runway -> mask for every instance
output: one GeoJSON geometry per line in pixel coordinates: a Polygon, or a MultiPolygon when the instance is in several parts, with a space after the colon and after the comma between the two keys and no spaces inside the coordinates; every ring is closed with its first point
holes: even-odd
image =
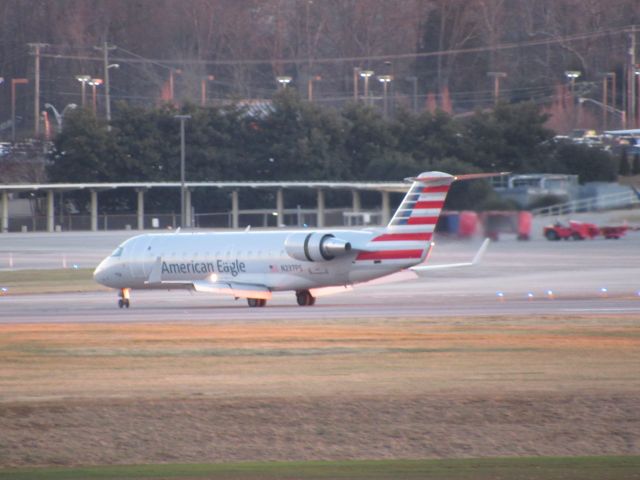
{"type": "MultiPolygon", "coordinates": [[[[130,310],[116,308],[116,291],[38,295],[5,295],[0,298],[0,323],[169,322],[181,321],[212,322],[338,321],[342,318],[376,319],[413,318],[423,317],[429,321],[450,317],[533,316],[557,316],[577,314],[612,315],[640,318],[640,234],[632,233],[618,241],[600,239],[580,242],[549,242],[544,239],[520,242],[508,238],[491,244],[482,264],[473,268],[436,271],[428,278],[418,279],[410,272],[402,272],[385,281],[357,287],[352,291],[320,298],[314,307],[298,307],[292,292],[276,293],[265,308],[248,308],[244,300],[178,291],[133,291],[130,310]]],[[[2,252],[17,251],[22,248],[30,251],[64,253],[71,258],[76,250],[97,261],[111,251],[129,232],[113,234],[67,234],[62,237],[44,234],[25,240],[24,236],[15,236],[12,244],[3,236],[2,252]]],[[[430,262],[434,264],[468,261],[474,254],[481,240],[467,242],[439,239],[430,262]]]]}

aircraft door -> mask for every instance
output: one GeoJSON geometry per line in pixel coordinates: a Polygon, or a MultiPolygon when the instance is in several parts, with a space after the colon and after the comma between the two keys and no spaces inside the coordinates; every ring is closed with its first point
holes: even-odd
{"type": "Polygon", "coordinates": [[[133,243],[131,247],[131,253],[129,259],[130,272],[134,281],[143,281],[148,277],[148,272],[145,272],[146,254],[147,247],[150,246],[150,239],[146,236],[142,236],[133,240],[133,243]]]}

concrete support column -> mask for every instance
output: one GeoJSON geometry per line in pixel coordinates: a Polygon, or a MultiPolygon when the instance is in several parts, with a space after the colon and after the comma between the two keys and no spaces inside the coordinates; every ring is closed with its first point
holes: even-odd
{"type": "Polygon", "coordinates": [[[284,225],[284,202],[283,189],[279,188],[276,192],[276,202],[277,222],[277,226],[284,225]]]}
{"type": "Polygon", "coordinates": [[[239,196],[237,190],[233,190],[232,193],[232,228],[236,229],[239,228],[239,196]]]}
{"type": "Polygon", "coordinates": [[[0,232],[4,233],[8,232],[9,226],[9,218],[8,211],[9,203],[8,192],[3,191],[1,197],[1,214],[0,212],[1,220],[1,225],[0,232]]]}
{"type": "Polygon", "coordinates": [[[144,197],[145,189],[137,189],[137,230],[144,230],[144,197]]]}
{"type": "Polygon", "coordinates": [[[185,211],[184,228],[188,228],[192,227],[192,213],[191,194],[191,190],[187,188],[185,191],[185,196],[184,205],[185,211]]]}
{"type": "Polygon", "coordinates": [[[390,222],[390,194],[386,191],[381,192],[382,197],[381,214],[381,224],[386,225],[390,222]]]}
{"type": "Polygon", "coordinates": [[[54,191],[49,189],[46,193],[47,197],[47,211],[46,215],[47,221],[47,232],[54,232],[55,227],[54,222],[55,217],[54,216],[55,209],[54,198],[54,191]]]}
{"type": "Polygon", "coordinates": [[[361,209],[361,204],[360,191],[355,189],[353,190],[352,191],[352,208],[353,212],[359,212],[361,209]]]}
{"type": "Polygon", "coordinates": [[[325,198],[323,189],[317,189],[317,226],[321,228],[325,226],[325,198]]]}
{"type": "Polygon", "coordinates": [[[90,203],[91,225],[91,231],[98,231],[98,202],[97,191],[91,189],[90,194],[90,203]]]}

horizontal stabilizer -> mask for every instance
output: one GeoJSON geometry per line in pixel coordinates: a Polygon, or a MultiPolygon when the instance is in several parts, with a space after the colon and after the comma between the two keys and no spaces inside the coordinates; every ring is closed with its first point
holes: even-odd
{"type": "Polygon", "coordinates": [[[471,262],[458,263],[452,264],[428,265],[411,267],[410,270],[414,272],[419,276],[426,276],[429,271],[453,268],[473,266],[478,264],[481,260],[489,245],[491,239],[486,238],[483,242],[478,251],[471,262]]]}

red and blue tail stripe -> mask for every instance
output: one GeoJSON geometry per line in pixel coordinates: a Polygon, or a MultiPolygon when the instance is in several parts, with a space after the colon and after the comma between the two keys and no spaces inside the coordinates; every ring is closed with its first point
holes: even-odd
{"type": "Polygon", "coordinates": [[[417,263],[423,260],[426,255],[439,217],[451,184],[456,179],[451,175],[440,172],[427,172],[419,175],[415,180],[384,232],[374,237],[370,243],[371,249],[358,255],[356,260],[395,260],[407,263],[417,263]]]}

